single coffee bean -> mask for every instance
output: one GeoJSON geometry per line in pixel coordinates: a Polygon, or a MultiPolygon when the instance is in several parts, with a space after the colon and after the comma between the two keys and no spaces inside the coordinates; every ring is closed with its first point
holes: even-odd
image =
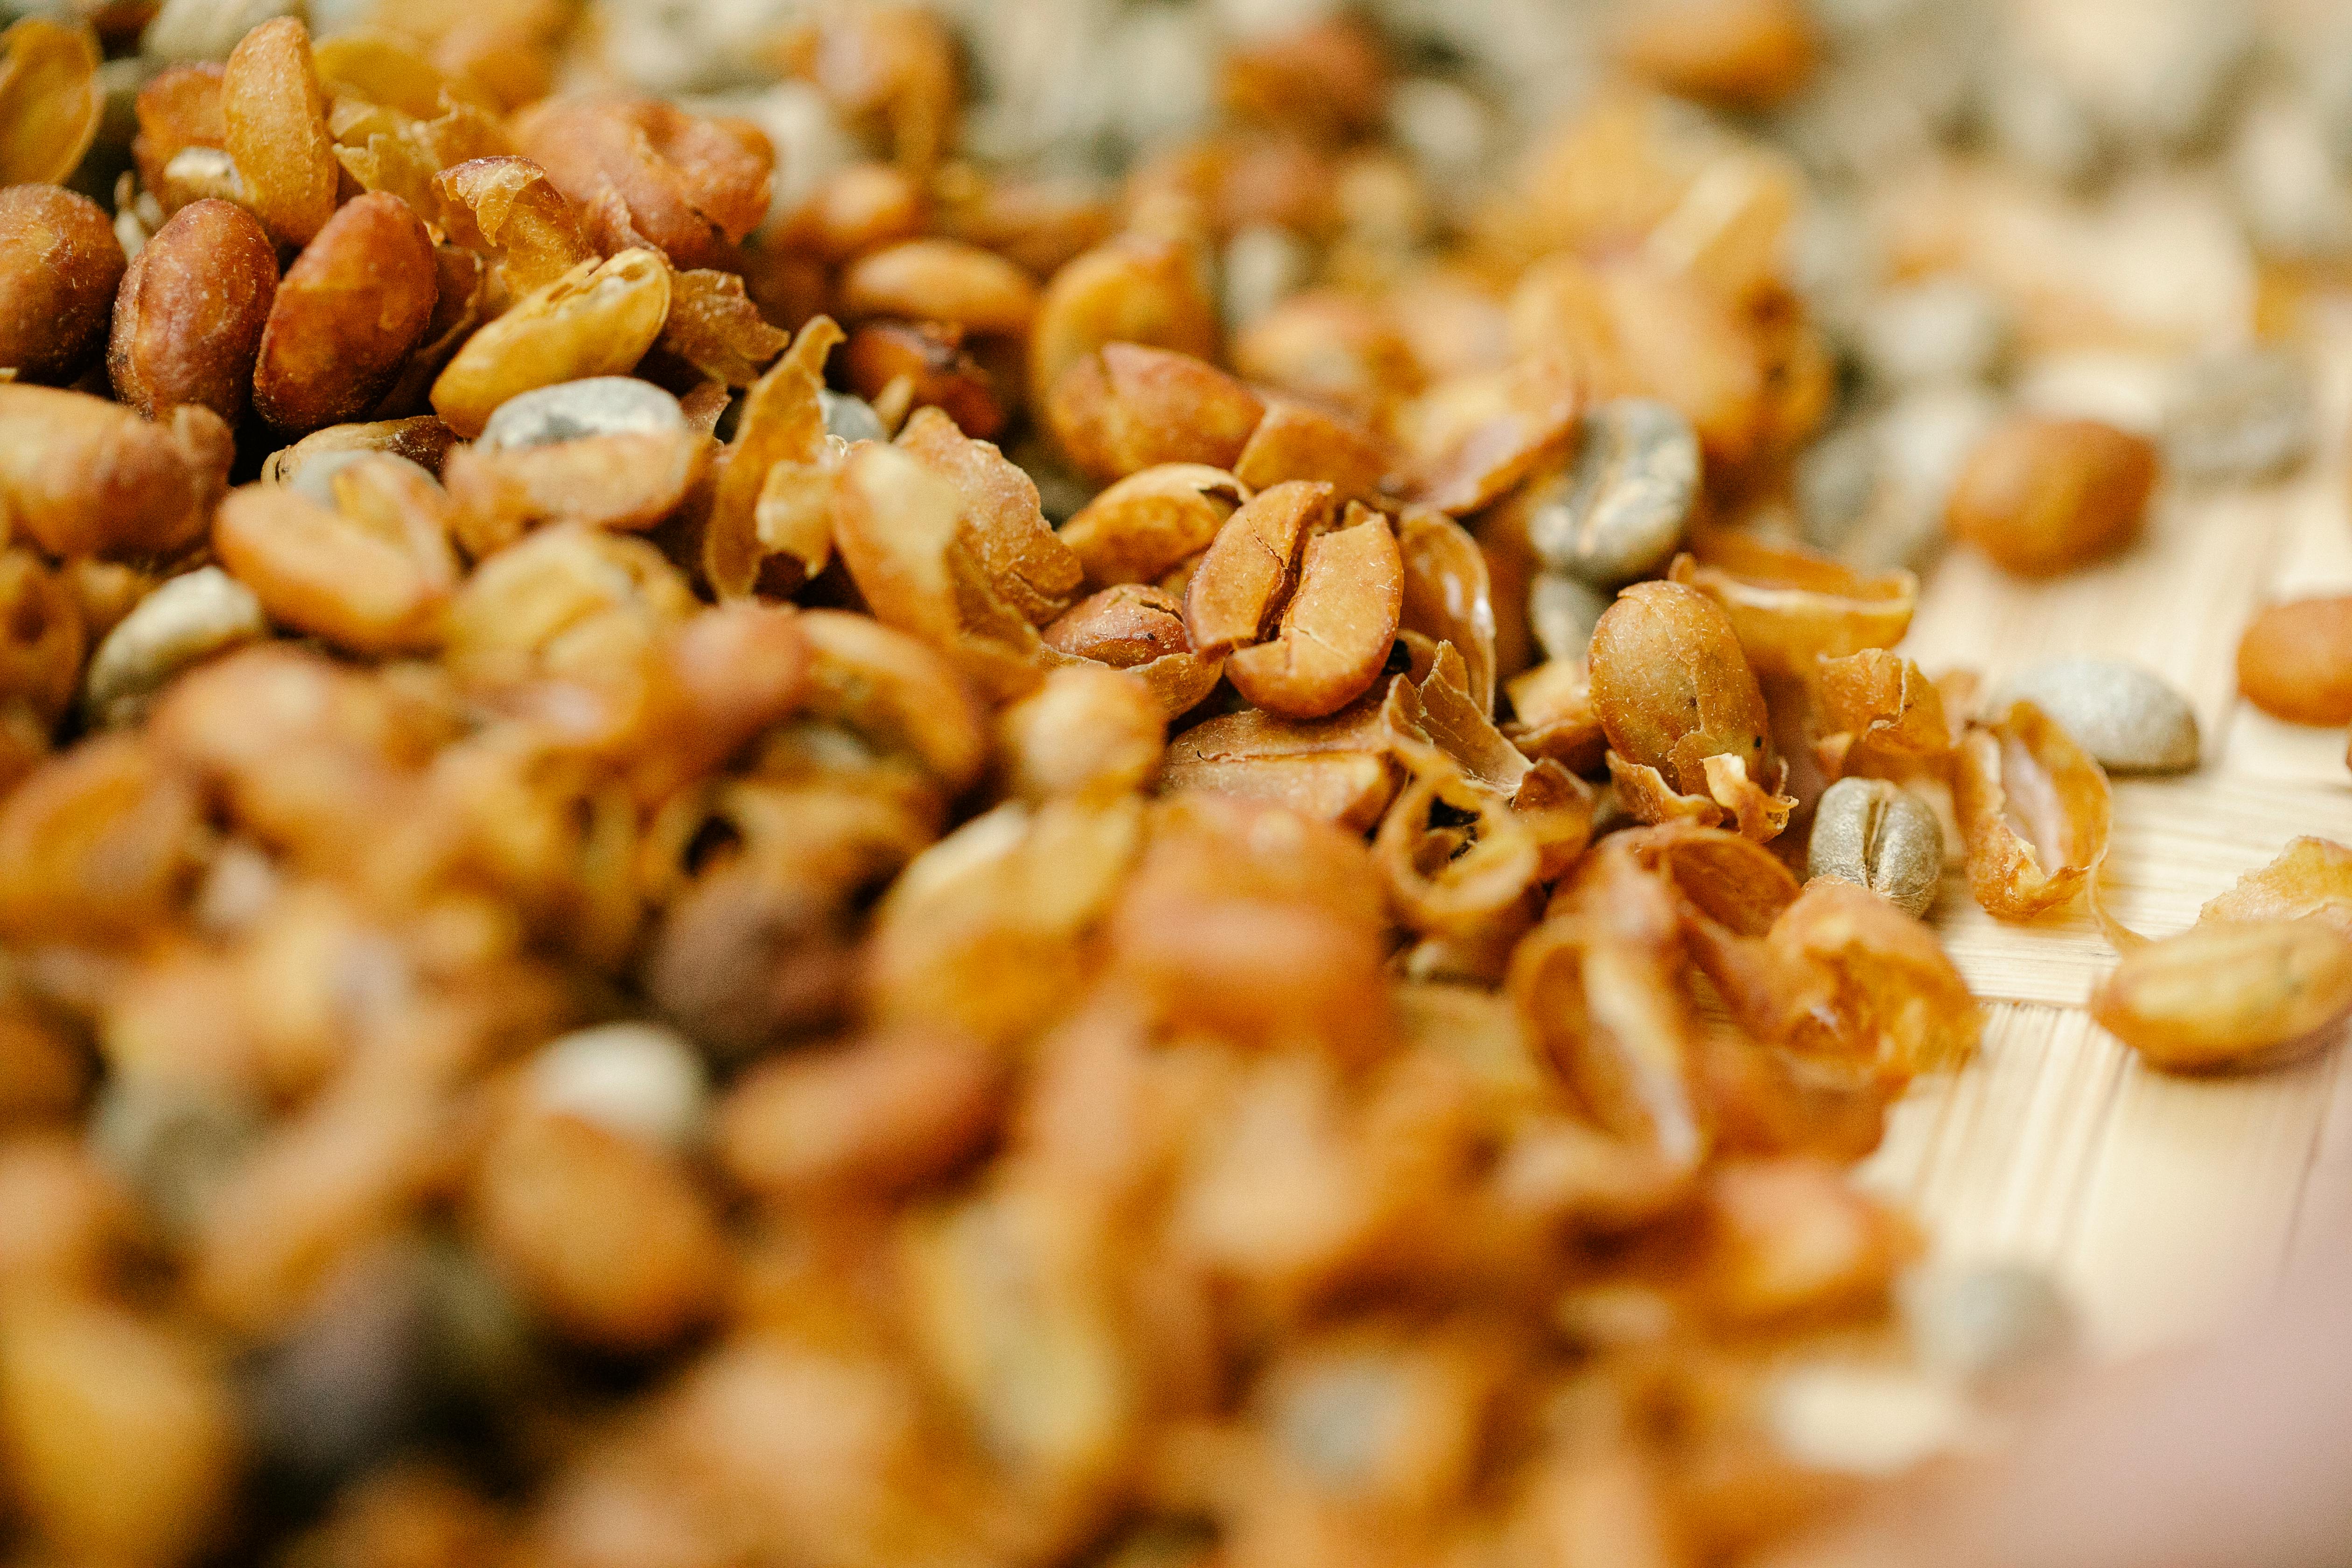
{"type": "Polygon", "coordinates": [[[89,663],[83,686],[83,708],[94,724],[110,727],[136,721],[157,692],[178,673],[203,659],[268,636],[268,621],[253,590],[216,566],[209,565],[169,579],[146,595],[100,644],[89,663]]]}
{"type": "Polygon", "coordinates": [[[1622,398],[1601,404],[1581,420],[1577,456],[1558,495],[1532,509],[1528,525],[1531,542],[1549,567],[1601,587],[1614,587],[1656,572],[1671,557],[1681,539],[1697,493],[1700,468],[1698,441],[1688,421],[1675,409],[1654,399],[1622,398]]]}
{"type": "Polygon", "coordinates": [[[677,397],[653,384],[625,376],[603,376],[576,380],[526,392],[504,402],[490,415],[476,445],[477,451],[489,452],[553,445],[590,437],[625,434],[657,434],[687,428],[686,417],[677,397]]]}
{"type": "Polygon", "coordinates": [[[1923,918],[1933,905],[1944,867],[1943,831],[1933,811],[1918,797],[1883,779],[1849,778],[1832,785],[1820,801],[1809,849],[1808,874],[1851,882],[1878,893],[1913,915],[1923,918]]]}
{"type": "Polygon", "coordinates": [[[2064,1360],[2075,1349],[2079,1330],[2071,1304],[2049,1271],[2025,1263],[1993,1263],[1925,1270],[1905,1279],[1896,1293],[1909,1341],[1920,1363],[1928,1369],[1981,1384],[2064,1360]]]}
{"type": "Polygon", "coordinates": [[[2273,351],[2252,351],[2210,357],[2190,365],[2168,411],[2164,434],[2165,458],[2171,469],[2190,479],[2209,483],[2250,483],[2278,478],[2299,468],[2309,457],[2315,438],[2316,417],[2311,372],[2291,354],[2273,351]]]}
{"type": "Polygon", "coordinates": [[[574,1031],[544,1046],[530,1065],[529,1081],[532,1100],[545,1109],[572,1114],[617,1133],[677,1152],[700,1143],[709,1118],[708,1074],[695,1047],[675,1030],[652,1024],[619,1023],[574,1031]]]}
{"type": "Polygon", "coordinates": [[[2056,661],[2032,668],[2009,681],[1990,708],[1999,712],[2019,699],[2031,700],[2045,711],[2105,769],[2121,773],[2171,773],[2194,770],[2200,760],[2198,721],[2187,699],[2159,678],[2137,666],[2119,661],[2084,658],[2056,661]]]}
{"type": "Polygon", "coordinates": [[[858,396],[820,389],[819,396],[824,417],[827,434],[851,444],[862,440],[882,441],[887,439],[887,434],[872,405],[858,396]]]}
{"type": "Polygon", "coordinates": [[[1557,659],[1580,658],[1587,655],[1594,628],[1612,603],[1612,595],[1577,578],[1555,572],[1545,572],[1538,574],[1529,591],[1529,614],[1538,640],[1548,658],[1557,659]]]}

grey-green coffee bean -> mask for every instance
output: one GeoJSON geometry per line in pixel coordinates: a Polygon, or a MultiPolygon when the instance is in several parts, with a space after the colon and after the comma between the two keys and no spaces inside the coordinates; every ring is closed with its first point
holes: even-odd
{"type": "Polygon", "coordinates": [[[824,413],[827,434],[849,443],[866,440],[879,442],[887,440],[887,433],[874,408],[865,399],[820,388],[819,395],[824,413]]]}
{"type": "Polygon", "coordinates": [[[1577,578],[1555,572],[1540,573],[1529,589],[1529,616],[1538,641],[1549,659],[1571,659],[1586,657],[1597,622],[1613,601],[1613,595],[1593,587],[1577,578]]]}
{"type": "Polygon", "coordinates": [[[1679,544],[1697,494],[1700,474],[1700,451],[1691,425],[1677,410],[1654,399],[1622,398],[1604,403],[1584,415],[1574,462],[1554,493],[1530,510],[1528,527],[1531,543],[1548,568],[1605,589],[1621,586],[1663,568],[1679,544]]]}
{"type": "Polygon", "coordinates": [[[625,434],[657,434],[687,428],[686,417],[677,397],[653,384],[625,375],[585,378],[537,389],[509,399],[490,415],[476,447],[486,452],[553,445],[584,437],[625,434]]]}
{"type": "Polygon", "coordinates": [[[2084,658],[2055,661],[2034,668],[2008,681],[1994,700],[1995,711],[2020,699],[2033,701],[2107,770],[2119,773],[2171,773],[2194,770],[2200,762],[2200,734],[2196,717],[2187,699],[2158,677],[2136,665],[2114,660],[2084,658]]]}
{"type": "Polygon", "coordinates": [[[246,585],[216,566],[207,566],[167,580],[146,595],[99,645],[85,676],[81,703],[93,725],[111,727],[135,722],[156,692],[176,674],[199,661],[268,636],[270,627],[257,597],[246,585]]]}
{"type": "Polygon", "coordinates": [[[2294,355],[2271,349],[2213,355],[2189,366],[2167,412],[2163,440],[2168,471],[2203,483],[2250,483],[2278,478],[2301,467],[2313,449],[2317,431],[2311,369],[2294,355]]]}
{"type": "Polygon", "coordinates": [[[1927,1269],[1905,1278],[1896,1292],[1902,1318],[1915,1354],[1924,1367],[1970,1382],[1986,1382],[2063,1360],[2076,1346],[2079,1328],[2068,1300],[2045,1269],[2024,1263],[1992,1263],[1927,1269]]]}
{"type": "Polygon", "coordinates": [[[1819,803],[1809,848],[1809,875],[1841,879],[1869,889],[1914,915],[1923,918],[1932,907],[1944,868],[1944,844],[1941,826],[1934,811],[1916,796],[1885,780],[1850,777],[1829,787],[1819,803]]]}

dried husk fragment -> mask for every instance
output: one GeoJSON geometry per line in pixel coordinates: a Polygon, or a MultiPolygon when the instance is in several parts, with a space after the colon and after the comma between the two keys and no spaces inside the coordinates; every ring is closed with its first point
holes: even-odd
{"type": "Polygon", "coordinates": [[[1579,376],[1565,360],[1536,355],[1498,372],[1471,374],[1437,384],[1399,412],[1398,425],[1410,458],[1411,499],[1454,516],[1468,515],[1494,502],[1572,439],[1581,399],[1579,376]]]}
{"type": "Polygon", "coordinates": [[[1533,1034],[1560,1068],[1590,1112],[1610,1133],[1654,1152],[1675,1169],[1695,1166],[1707,1147],[1696,1088],[1697,1027],[1681,983],[1687,958],[1679,931],[1674,899],[1663,883],[1627,854],[1606,848],[1589,858],[1558,911],[1522,941],[1512,961],[1507,987],[1533,1034]]]}
{"type": "Polygon", "coordinates": [[[1373,842],[1373,853],[1401,921],[1418,933],[1461,937],[1476,936],[1496,922],[1533,920],[1527,901],[1542,871],[1540,845],[1502,802],[1457,773],[1438,773],[1413,778],[1387,812],[1373,842]]]}
{"type": "Polygon", "coordinates": [[[2104,772],[2064,731],[2031,702],[2019,701],[1990,722],[1972,725],[1961,740],[1954,768],[1955,804],[1966,847],[1970,885],[1980,905],[1998,918],[2021,921],[2063,906],[2093,883],[2108,850],[2112,812],[2111,792],[2104,772]]]}
{"type": "Polygon", "coordinates": [[[1983,1015],[1930,929],[1878,895],[1843,881],[1815,880],[1777,920],[1766,940],[1767,952],[1784,977],[1782,1041],[1802,1054],[1836,1060],[1874,1073],[1901,1077],[1953,1068],[1966,1060],[1982,1033],[1983,1015]]]}
{"type": "Polygon", "coordinates": [[[1465,664],[1466,693],[1482,712],[1493,713],[1496,690],[1496,624],[1489,569],[1475,538],[1450,518],[1431,509],[1409,508],[1396,520],[1395,531],[1405,574],[1401,626],[1455,647],[1465,664]]]}
{"type": "Polygon", "coordinates": [[[1796,679],[1811,674],[1818,659],[1844,658],[1866,648],[1892,648],[1907,631],[1919,592],[1916,577],[1900,569],[1866,575],[1827,557],[1727,530],[1703,530],[1693,534],[1690,552],[1674,561],[1670,580],[1696,588],[1724,605],[1752,666],[1766,679],[1796,679]]]}
{"type": "Polygon", "coordinates": [[[1515,718],[1502,731],[1522,752],[1532,758],[1551,758],[1580,775],[1601,769],[1606,747],[1606,734],[1591,700],[1589,667],[1584,659],[1550,660],[1514,678],[1506,689],[1515,718]]]}
{"type": "Polygon", "coordinates": [[[494,317],[520,299],[552,282],[596,254],[583,237],[572,207],[539,165],[520,157],[502,156],[467,160],[442,171],[434,177],[436,214],[450,241],[480,254],[488,266],[485,311],[494,317]]]}
{"type": "Polygon", "coordinates": [[[786,347],[792,336],[769,324],[747,295],[742,279],[736,274],[710,269],[689,269],[673,274],[669,309],[656,346],[713,380],[731,388],[749,388],[786,347]]]}
{"type": "Polygon", "coordinates": [[[748,393],[734,442],[726,449],[703,538],[703,569],[722,599],[752,594],[767,560],[784,556],[807,578],[821,571],[832,555],[831,479],[847,454],[826,431],[821,399],[824,359],[843,336],[831,319],[819,316],[802,328],[792,346],[748,393]],[[791,477],[779,480],[775,476],[781,468],[791,477]]]}
{"type": "Polygon", "coordinates": [[[922,638],[953,658],[969,678],[994,697],[1022,694],[1034,686],[1050,656],[1035,627],[996,597],[963,537],[964,506],[958,489],[919,459],[896,447],[861,442],[845,461],[832,498],[834,544],[876,618],[922,638]]]}
{"type": "Polygon", "coordinates": [[[916,410],[896,439],[897,447],[919,458],[955,487],[964,501],[961,537],[997,598],[1032,625],[1044,626],[1066,610],[1083,578],[1078,555],[1055,532],[1043,515],[1034,481],[990,443],[967,438],[948,416],[933,407],[916,410]]]}
{"type": "Polygon", "coordinates": [[[2199,922],[2242,921],[2316,919],[2352,937],[2352,849],[2327,839],[2306,836],[2294,839],[2275,860],[2242,877],[2232,887],[2200,908],[2199,922]]]}
{"type": "Polygon", "coordinates": [[[1941,690],[1912,660],[1875,647],[1820,663],[1811,688],[1814,724],[1822,738],[1815,743],[1815,758],[1832,783],[1851,773],[1899,778],[1948,757],[1957,741],[1941,690]]]}

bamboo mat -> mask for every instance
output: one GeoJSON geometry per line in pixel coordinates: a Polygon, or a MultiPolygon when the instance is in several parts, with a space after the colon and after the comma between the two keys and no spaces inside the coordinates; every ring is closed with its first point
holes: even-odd
{"type": "MultiPolygon", "coordinates": [[[[1990,1014],[1981,1058],[1959,1074],[1916,1085],[1864,1175],[1876,1191],[1907,1204],[1932,1227],[1937,1257],[1957,1261],[2026,1259],[2053,1267],[2079,1303],[2095,1351],[2124,1355],[2207,1333],[2274,1282],[2299,1236],[2352,1237],[2352,1080],[2342,1044],[2297,1067],[2258,1076],[2193,1080],[2149,1071],[2088,1018],[2082,1004],[2114,956],[2081,909],[2028,926],[2004,925],[1981,913],[1958,876],[1948,879],[1934,916],[1948,949],[1990,1014]]],[[[2352,309],[2317,322],[2322,450],[2302,474],[2258,490],[2160,494],[2146,539],[2124,558],[2042,586],[2007,579],[1975,554],[1955,550],[1929,568],[1907,652],[1930,670],[1973,664],[1996,684],[2007,671],[2067,654],[2131,658],[2173,679],[2195,702],[2206,744],[2201,771],[2176,781],[2119,781],[2107,886],[2114,912],[2138,931],[2162,935],[2190,924],[2200,905],[2305,833],[2352,842],[2352,787],[2344,731],[2281,725],[2235,699],[2234,647],[2252,608],[2269,597],[2352,587],[2352,487],[2343,434],[2352,423],[2352,309]]]]}

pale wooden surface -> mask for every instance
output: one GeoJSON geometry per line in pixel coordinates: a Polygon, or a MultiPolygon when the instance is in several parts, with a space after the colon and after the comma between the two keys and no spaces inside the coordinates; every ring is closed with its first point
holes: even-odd
{"type": "MultiPolygon", "coordinates": [[[[1877,1190],[1907,1203],[1931,1225],[1939,1256],[1955,1259],[2026,1258],[2053,1265],[2077,1298],[2097,1350],[2118,1355],[2207,1333],[2273,1282],[2298,1237],[2352,1246],[2352,1076],[2340,1047],[2284,1072],[2224,1079],[2188,1079],[2150,1072],[2088,1019],[2082,1004],[2114,956],[2082,910],[2031,926],[2003,925],[1982,914],[1958,877],[1948,880],[1935,917],[1951,952],[1990,1014],[1982,1058],[1958,1076],[1920,1083],[1900,1109],[1866,1176],[1877,1190]]],[[[2352,420],[2352,314],[2321,323],[2322,455],[2304,474],[2259,490],[2162,496],[2147,542],[2104,568],[2037,587],[2007,580],[1975,555],[1954,552],[1929,569],[1922,609],[1905,649],[1931,670],[1969,664],[1996,682],[2007,669],[2072,653],[2130,657],[2171,678],[2195,701],[2206,742],[2204,767],[2184,780],[2117,783],[2117,821],[2107,882],[2112,910],[2135,929],[2158,935],[2190,924],[2200,904],[2305,833],[2352,842],[2352,784],[2343,732],[2280,725],[2236,700],[2232,663],[2238,637],[2255,605],[2287,593],[2352,589],[2352,490],[2342,433],[2352,420]]]]}

